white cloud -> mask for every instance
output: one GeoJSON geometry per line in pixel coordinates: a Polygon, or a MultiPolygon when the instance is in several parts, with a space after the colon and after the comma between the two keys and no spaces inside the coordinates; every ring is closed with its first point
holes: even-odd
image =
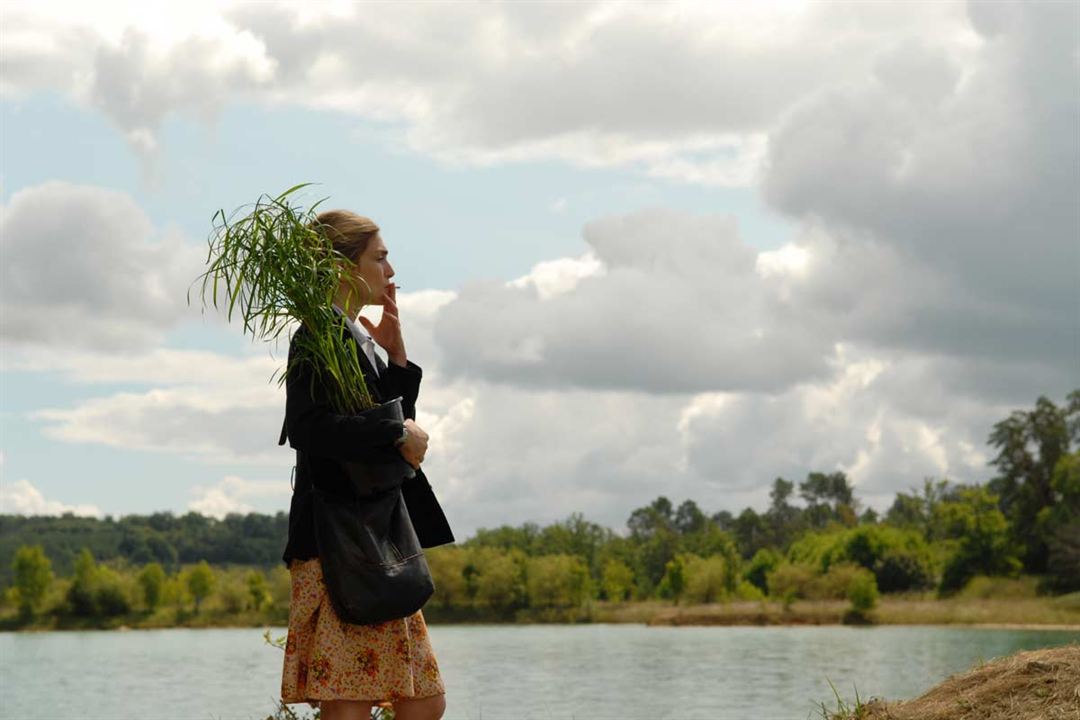
{"type": "Polygon", "coordinates": [[[937,83],[938,64],[898,68],[875,63],[895,46],[915,39],[940,48],[941,62],[962,66],[977,42],[959,4],[662,3],[257,3],[207,3],[117,6],[96,16],[75,5],[44,3],[6,7],[1,18],[10,37],[2,49],[6,74],[0,91],[9,98],[44,88],[65,92],[109,117],[151,167],[159,126],[171,113],[211,118],[226,104],[237,100],[338,110],[385,126],[400,145],[453,163],[484,164],[554,159],[582,167],[618,167],[683,182],[741,186],[755,181],[772,126],[787,110],[824,87],[860,78],[875,69],[896,82],[937,83]]]}
{"type": "Polygon", "coordinates": [[[280,503],[286,503],[292,491],[287,481],[281,480],[260,481],[246,480],[240,476],[225,476],[217,485],[207,487],[198,484],[190,490],[195,497],[188,505],[188,509],[206,515],[223,519],[228,513],[247,513],[256,511],[255,507],[247,501],[265,499],[280,503]]]}
{"type": "Polygon", "coordinates": [[[8,347],[31,346],[78,348],[123,352],[150,348],[189,311],[184,294],[202,268],[203,254],[172,230],[156,230],[142,209],[126,193],[95,187],[53,181],[16,191],[0,209],[0,336],[8,347]]]}
{"type": "Polygon", "coordinates": [[[41,492],[26,479],[19,479],[13,483],[0,485],[0,512],[8,514],[27,515],[61,515],[68,512],[82,516],[102,517],[103,513],[97,506],[88,504],[70,505],[53,500],[47,500],[41,492]]]}

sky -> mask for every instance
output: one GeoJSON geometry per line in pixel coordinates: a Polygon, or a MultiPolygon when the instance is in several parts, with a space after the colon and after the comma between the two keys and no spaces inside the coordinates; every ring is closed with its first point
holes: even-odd
{"type": "Polygon", "coordinates": [[[810,472],[845,472],[864,506],[880,510],[928,477],[982,483],[993,476],[992,424],[1046,396],[1058,404],[1080,381],[1080,4],[1072,2],[433,3],[64,3],[35,1],[0,4],[0,513],[106,515],[288,511],[294,450],[276,444],[286,399],[275,377],[288,346],[255,341],[198,294],[214,216],[307,181],[300,202],[349,209],[377,220],[403,290],[398,297],[408,358],[424,369],[416,420],[431,436],[424,467],[459,539],[482,527],[561,520],[576,512],[618,531],[632,510],[660,496],[695,500],[707,513],[765,507],[775,477],[800,482],[810,472]]]}

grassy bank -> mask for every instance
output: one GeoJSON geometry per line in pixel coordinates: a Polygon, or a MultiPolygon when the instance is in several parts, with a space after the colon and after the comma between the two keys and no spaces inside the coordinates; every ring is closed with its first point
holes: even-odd
{"type": "Polygon", "coordinates": [[[827,720],[1072,720],[1080,716],[1080,645],[1073,644],[1063,647],[1021,652],[981,664],[969,671],[952,676],[918,698],[905,701],[888,701],[876,699],[864,703],[856,701],[853,707],[839,701],[837,710],[831,712],[823,706],[821,717],[827,720]]]}
{"type": "MultiPolygon", "coordinates": [[[[578,609],[527,609],[509,613],[495,613],[475,608],[446,610],[430,604],[424,609],[425,617],[433,624],[505,623],[509,624],[558,623],[621,623],[659,625],[718,625],[725,626],[802,625],[831,625],[855,622],[886,625],[958,625],[1044,627],[1048,629],[1080,629],[1080,593],[1056,597],[985,598],[962,597],[947,599],[886,597],[861,618],[852,617],[849,604],[843,601],[798,601],[788,604],[775,601],[734,602],[675,606],[668,602],[654,601],[614,603],[595,602],[578,609]]],[[[283,626],[287,623],[287,609],[277,608],[272,611],[231,613],[213,609],[196,614],[192,611],[160,610],[152,614],[136,613],[100,620],[81,618],[44,617],[25,624],[14,615],[0,616],[0,630],[57,630],[186,627],[250,627],[283,626]]]]}
{"type": "MultiPolygon", "coordinates": [[[[974,625],[1041,626],[1080,630],[1080,593],[1056,598],[994,599],[957,598],[944,600],[913,598],[888,598],[881,600],[876,608],[867,612],[861,620],[865,623],[887,625],[974,625]]],[[[826,625],[852,622],[849,604],[842,601],[797,601],[788,605],[778,602],[738,602],[680,607],[650,603],[639,603],[600,608],[594,614],[594,620],[602,622],[640,622],[656,625],[826,625]]]]}

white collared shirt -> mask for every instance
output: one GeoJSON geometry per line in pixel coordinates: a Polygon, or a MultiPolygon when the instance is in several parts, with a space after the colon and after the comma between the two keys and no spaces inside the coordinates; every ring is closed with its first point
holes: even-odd
{"type": "Polygon", "coordinates": [[[350,331],[354,338],[359,342],[373,369],[377,377],[379,376],[378,366],[375,357],[375,344],[370,335],[366,333],[362,326],[349,317],[335,302],[333,305],[334,310],[343,316],[350,331]]]}

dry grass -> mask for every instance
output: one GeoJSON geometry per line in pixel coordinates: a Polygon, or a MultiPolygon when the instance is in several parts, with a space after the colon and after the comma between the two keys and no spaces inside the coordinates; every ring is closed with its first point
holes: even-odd
{"type": "Polygon", "coordinates": [[[1075,720],[1080,717],[1080,645],[1073,644],[1064,647],[1022,652],[986,663],[970,671],[952,676],[917,699],[900,702],[873,701],[832,716],[833,720],[1075,720]]]}
{"type": "MultiPolygon", "coordinates": [[[[1033,627],[1051,629],[1080,629],[1080,600],[1072,596],[1060,598],[957,598],[945,600],[925,598],[885,598],[866,616],[869,622],[882,625],[966,625],[1033,627]]],[[[788,609],[778,602],[740,601],[699,605],[674,606],[663,602],[596,603],[591,618],[597,622],[624,622],[657,625],[820,625],[842,624],[850,605],[845,600],[795,601],[788,609]]]]}

